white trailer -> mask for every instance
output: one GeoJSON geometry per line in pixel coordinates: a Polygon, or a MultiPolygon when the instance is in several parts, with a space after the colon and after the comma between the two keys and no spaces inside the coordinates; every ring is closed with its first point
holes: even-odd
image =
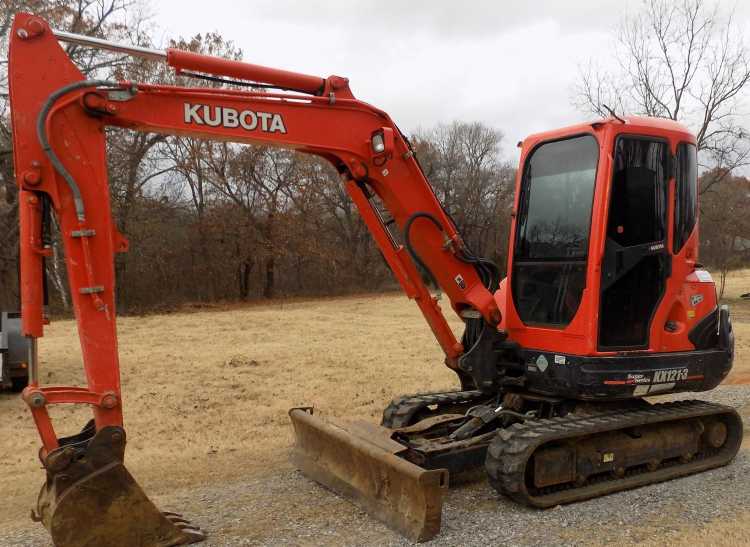
{"type": "Polygon", "coordinates": [[[29,342],[21,333],[21,313],[5,312],[0,312],[0,389],[10,389],[16,392],[22,391],[28,383],[29,377],[28,361],[29,349],[29,342]]]}

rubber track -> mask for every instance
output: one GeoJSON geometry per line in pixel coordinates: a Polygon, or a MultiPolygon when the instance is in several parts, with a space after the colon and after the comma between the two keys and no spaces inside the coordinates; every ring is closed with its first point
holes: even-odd
{"type": "Polygon", "coordinates": [[[518,423],[500,431],[490,445],[487,455],[486,467],[490,483],[499,492],[520,503],[541,508],[587,499],[627,489],[663,481],[727,464],[736,454],[742,441],[742,423],[740,417],[732,407],[694,400],[687,400],[671,403],[655,404],[643,409],[579,416],[572,414],[562,417],[518,423]],[[536,449],[549,442],[585,436],[649,424],[723,414],[727,416],[728,432],[727,441],[723,447],[710,453],[699,454],[695,459],[688,463],[667,464],[653,471],[633,470],[621,478],[611,476],[593,478],[582,486],[567,485],[547,493],[535,494],[527,491],[525,475],[526,466],[536,449]]]}
{"type": "Polygon", "coordinates": [[[413,419],[418,412],[431,405],[468,403],[490,397],[476,389],[471,391],[459,391],[432,393],[418,394],[403,396],[393,399],[383,412],[381,425],[388,428],[395,429],[411,425],[413,419]]]}

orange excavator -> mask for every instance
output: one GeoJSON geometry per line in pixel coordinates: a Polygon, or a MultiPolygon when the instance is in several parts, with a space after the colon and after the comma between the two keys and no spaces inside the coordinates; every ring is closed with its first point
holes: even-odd
{"type": "Polygon", "coordinates": [[[325,421],[304,407],[289,411],[296,434],[294,460],[307,475],[358,503],[374,516],[415,541],[427,540],[439,531],[443,493],[449,483],[484,471],[497,491],[527,505],[544,508],[678,477],[729,463],[740,447],[743,424],[733,408],[696,400],[653,403],[648,396],[714,389],[731,369],[734,343],[728,308],[718,305],[712,276],[698,263],[696,140],[686,128],[670,120],[616,117],[530,136],[522,142],[505,279],[497,265],[471,251],[427,181],[409,142],[386,113],[353,97],[347,78],[311,76],[173,49],[164,51],[127,46],[53,30],[40,18],[20,12],[15,19],[10,42],[9,77],[16,179],[19,187],[22,329],[29,342],[30,383],[23,393],[41,437],[40,459],[47,473],[33,517],[44,523],[57,547],[168,547],[202,540],[206,535],[177,514],[158,511],[123,465],[126,442],[117,350],[113,256],[129,247],[111,217],[105,141],[106,127],[292,148],[332,163],[404,292],[418,305],[461,385],[457,391],[401,396],[385,408],[382,424],[325,421]],[[88,385],[82,387],[40,385],[37,349],[44,325],[44,260],[50,253],[47,228],[51,214],[58,218],[88,385]],[[127,53],[167,63],[182,75],[224,82],[226,87],[187,87],[86,79],[65,54],[58,41],[127,53]],[[89,404],[94,418],[75,436],[58,438],[47,410],[57,404],[89,404]],[[466,326],[460,341],[455,337],[424,279],[433,280],[466,326]]]}

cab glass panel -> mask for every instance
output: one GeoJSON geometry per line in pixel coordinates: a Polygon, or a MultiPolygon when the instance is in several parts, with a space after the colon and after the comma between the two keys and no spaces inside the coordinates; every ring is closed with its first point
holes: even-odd
{"type": "Polygon", "coordinates": [[[570,323],[578,309],[585,284],[591,212],[599,149],[597,140],[592,135],[582,135],[564,140],[548,142],[537,147],[527,159],[524,167],[517,223],[512,278],[511,284],[514,303],[522,321],[526,324],[563,327],[570,323]]]}

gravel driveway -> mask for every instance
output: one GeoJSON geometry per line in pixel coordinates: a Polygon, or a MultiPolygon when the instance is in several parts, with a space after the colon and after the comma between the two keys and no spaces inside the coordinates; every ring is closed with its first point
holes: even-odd
{"type": "MultiPolygon", "coordinates": [[[[750,452],[744,448],[731,465],[710,472],[545,511],[527,509],[500,497],[484,482],[452,489],[444,502],[442,534],[427,545],[443,546],[502,545],[597,545],[615,543],[630,543],[669,537],[687,526],[701,526],[714,520],[732,516],[738,509],[750,507],[750,452]]],[[[210,537],[204,547],[260,545],[409,545],[405,541],[355,507],[308,480],[289,466],[251,480],[222,485],[197,485],[192,489],[153,498],[165,510],[178,510],[209,531],[210,537]]],[[[0,531],[0,545],[11,547],[49,547],[50,543],[42,527],[29,522],[27,527],[0,531]]],[[[733,405],[740,409],[746,422],[750,425],[750,388],[743,386],[721,387],[699,398],[733,405]]]]}

